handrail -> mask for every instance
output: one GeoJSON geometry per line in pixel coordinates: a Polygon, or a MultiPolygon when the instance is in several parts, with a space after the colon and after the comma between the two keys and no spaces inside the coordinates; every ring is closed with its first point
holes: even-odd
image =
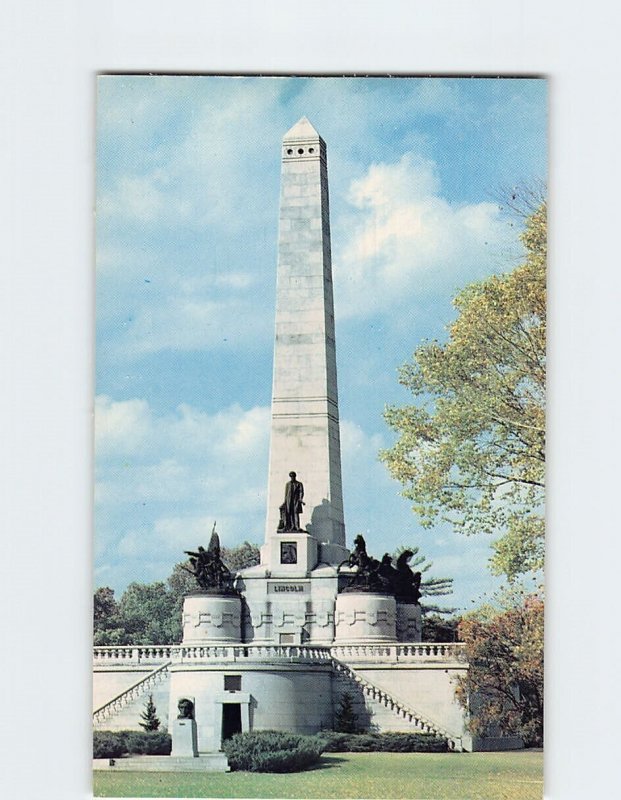
{"type": "Polygon", "coordinates": [[[151,682],[160,674],[167,671],[172,662],[169,661],[164,664],[159,666],[126,689],[93,711],[93,717],[96,722],[106,717],[108,709],[112,714],[112,708],[119,705],[123,699],[134,693],[139,688],[151,682]]]}

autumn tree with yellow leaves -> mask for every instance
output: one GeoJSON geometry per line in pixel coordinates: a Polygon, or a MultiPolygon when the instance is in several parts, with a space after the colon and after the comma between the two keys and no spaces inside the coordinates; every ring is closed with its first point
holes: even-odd
{"type": "Polygon", "coordinates": [[[459,316],[448,328],[448,339],[443,345],[435,341],[424,343],[400,370],[400,382],[414,394],[415,404],[387,409],[386,421],[400,435],[394,446],[380,455],[392,475],[404,485],[403,492],[426,527],[443,518],[465,533],[488,533],[496,536],[491,570],[512,579],[542,569],[544,556],[545,405],[546,336],[546,206],[544,201],[528,214],[521,237],[526,253],[524,262],[512,271],[468,286],[453,300],[459,316]]]}

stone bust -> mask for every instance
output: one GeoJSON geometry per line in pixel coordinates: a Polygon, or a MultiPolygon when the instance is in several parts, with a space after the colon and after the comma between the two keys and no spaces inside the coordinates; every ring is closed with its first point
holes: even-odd
{"type": "Polygon", "coordinates": [[[194,719],[194,703],[190,699],[186,698],[181,698],[178,702],[178,711],[179,711],[177,719],[194,719]]]}

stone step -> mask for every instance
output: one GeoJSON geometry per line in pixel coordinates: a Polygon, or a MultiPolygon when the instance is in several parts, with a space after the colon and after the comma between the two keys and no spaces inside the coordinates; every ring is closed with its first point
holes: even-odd
{"type": "Polygon", "coordinates": [[[350,688],[349,692],[354,691],[354,710],[362,708],[369,714],[373,724],[381,730],[394,731],[412,730],[433,733],[440,736],[448,738],[449,742],[455,749],[461,749],[462,743],[460,737],[452,738],[440,728],[420,715],[414,710],[394,698],[387,692],[375,686],[369,681],[356,673],[353,667],[337,661],[336,674],[341,679],[338,686],[342,692],[348,680],[350,688]],[[399,719],[398,728],[395,722],[395,718],[399,719]]]}
{"type": "Polygon", "coordinates": [[[382,732],[421,732],[421,727],[404,715],[393,709],[378,697],[374,698],[372,691],[365,691],[365,686],[345,672],[338,670],[335,675],[335,682],[333,687],[335,692],[335,700],[337,704],[342,694],[349,693],[352,699],[353,711],[357,714],[359,722],[364,724],[368,721],[370,725],[382,732]]]}
{"type": "Polygon", "coordinates": [[[227,756],[222,752],[215,753],[201,754],[197,757],[149,756],[136,756],[113,759],[93,759],[93,770],[119,771],[162,772],[230,772],[227,756]]]}

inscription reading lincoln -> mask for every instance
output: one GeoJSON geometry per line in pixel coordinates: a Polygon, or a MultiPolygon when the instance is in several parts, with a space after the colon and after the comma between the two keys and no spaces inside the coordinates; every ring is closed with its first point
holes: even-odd
{"type": "Polygon", "coordinates": [[[286,584],[282,583],[278,583],[276,584],[270,584],[269,587],[270,592],[277,593],[298,593],[305,592],[308,588],[307,584],[299,583],[290,583],[286,584]]]}

